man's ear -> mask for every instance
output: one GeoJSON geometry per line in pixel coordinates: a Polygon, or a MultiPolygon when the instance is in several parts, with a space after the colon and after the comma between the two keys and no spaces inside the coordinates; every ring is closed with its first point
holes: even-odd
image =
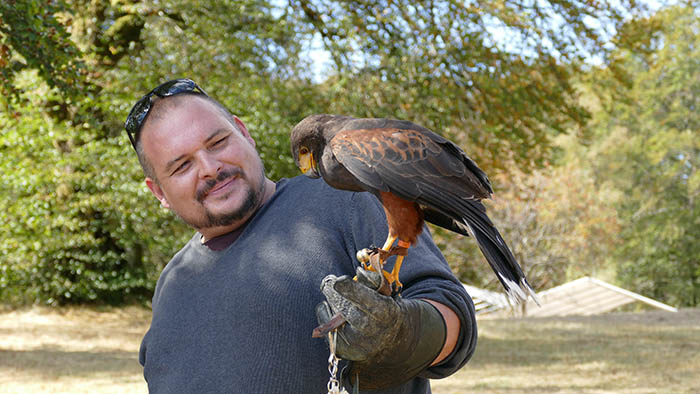
{"type": "Polygon", "coordinates": [[[169,209],[170,205],[165,197],[164,193],[156,181],[149,177],[146,177],[145,182],[147,186],[152,193],[160,202],[163,207],[169,209]]]}
{"type": "Polygon", "coordinates": [[[241,132],[244,137],[251,143],[254,148],[256,145],[255,141],[252,138],[244,123],[237,116],[233,115],[233,118],[236,125],[241,132]]]}

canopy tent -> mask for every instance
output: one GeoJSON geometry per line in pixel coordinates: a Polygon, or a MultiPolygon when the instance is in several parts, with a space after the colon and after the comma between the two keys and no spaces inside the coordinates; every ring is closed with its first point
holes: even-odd
{"type": "MultiPolygon", "coordinates": [[[[627,304],[635,302],[642,302],[657,308],[673,312],[677,312],[676,308],[595,278],[583,277],[578,279],[538,293],[541,306],[537,306],[533,300],[529,299],[524,309],[527,316],[533,317],[579,315],[593,315],[608,312],[627,304]]],[[[521,316],[523,310],[521,306],[514,308],[504,294],[481,289],[464,284],[466,290],[472,297],[474,301],[477,315],[481,316],[498,317],[521,316]]]]}

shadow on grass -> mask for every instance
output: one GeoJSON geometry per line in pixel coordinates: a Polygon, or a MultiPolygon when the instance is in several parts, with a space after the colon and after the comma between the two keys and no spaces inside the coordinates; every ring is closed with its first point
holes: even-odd
{"type": "Polygon", "coordinates": [[[10,376],[17,373],[57,377],[62,376],[89,376],[102,373],[112,375],[141,373],[142,369],[138,361],[138,354],[134,352],[108,350],[72,351],[61,350],[60,348],[49,346],[45,346],[32,350],[12,350],[0,349],[0,374],[6,373],[10,376]]]}

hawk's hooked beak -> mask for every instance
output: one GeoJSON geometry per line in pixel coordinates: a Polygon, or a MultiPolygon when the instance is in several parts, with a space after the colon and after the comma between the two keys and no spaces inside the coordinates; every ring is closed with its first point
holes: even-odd
{"type": "Polygon", "coordinates": [[[312,152],[306,149],[301,149],[299,155],[298,161],[300,170],[307,176],[311,178],[319,178],[319,175],[316,162],[314,159],[312,152]]]}

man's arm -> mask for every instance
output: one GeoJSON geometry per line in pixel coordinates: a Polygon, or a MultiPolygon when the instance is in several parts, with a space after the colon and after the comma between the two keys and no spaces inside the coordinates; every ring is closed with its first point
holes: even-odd
{"type": "Polygon", "coordinates": [[[433,305],[440,313],[445,321],[446,331],[446,337],[445,342],[441,351],[435,360],[429,365],[432,366],[437,365],[453,352],[456,346],[461,328],[461,324],[460,320],[455,312],[444,304],[428,299],[423,299],[433,305]]]}
{"type": "MultiPolygon", "coordinates": [[[[352,362],[350,366],[364,364],[362,369],[372,375],[380,375],[381,384],[397,385],[400,379],[406,381],[413,377],[430,378],[443,378],[455,372],[470,359],[476,344],[476,324],[472,302],[461,283],[457,279],[432,239],[427,226],[404,260],[401,272],[401,280],[405,284],[401,297],[394,300],[400,302],[402,311],[409,311],[413,322],[418,322],[414,331],[416,342],[389,340],[383,344],[393,346],[396,351],[384,353],[390,358],[398,354],[393,363],[387,358],[376,356],[379,340],[396,334],[389,333],[398,323],[391,319],[380,319],[384,328],[374,327],[372,331],[388,334],[363,335],[354,327],[351,320],[338,333],[338,352],[346,344],[345,349],[352,348],[353,357],[343,357],[347,360],[366,360],[352,362]],[[382,372],[370,365],[369,360],[376,360],[383,358],[381,365],[382,372]],[[415,361],[412,366],[406,368],[402,361],[415,361]]],[[[348,256],[354,256],[357,249],[383,243],[387,232],[383,209],[375,197],[366,193],[352,193],[345,221],[350,227],[346,243],[348,256]]],[[[332,302],[328,295],[338,289],[334,286],[324,286],[328,319],[345,308],[360,310],[359,320],[354,321],[356,328],[363,325],[363,319],[373,324],[378,320],[373,318],[364,319],[363,315],[376,313],[375,308],[369,308],[365,301],[374,301],[374,297],[368,294],[356,303],[351,302],[341,294],[335,294],[338,303],[332,302]]],[[[386,298],[376,304],[390,304],[386,298]]],[[[319,316],[319,323],[327,321],[319,316]]],[[[351,261],[356,268],[359,263],[351,261]]],[[[376,294],[371,285],[370,292],[376,294]]],[[[364,381],[372,380],[368,376],[364,381]]]]}

